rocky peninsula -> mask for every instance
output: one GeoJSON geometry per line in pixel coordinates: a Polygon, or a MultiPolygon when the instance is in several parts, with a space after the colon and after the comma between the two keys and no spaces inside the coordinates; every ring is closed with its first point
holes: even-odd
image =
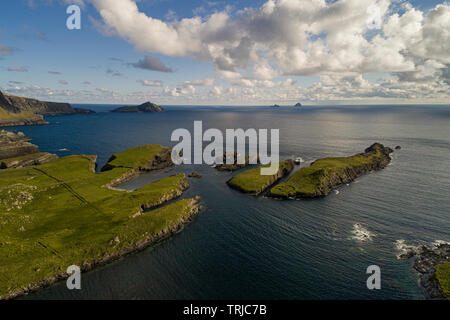
{"type": "Polygon", "coordinates": [[[12,132],[1,130],[0,133],[0,169],[15,168],[21,168],[36,165],[43,164],[57,159],[58,157],[53,154],[40,152],[37,146],[28,142],[31,140],[21,132],[16,134],[12,132]]]}
{"type": "Polygon", "coordinates": [[[290,199],[313,198],[325,196],[332,190],[340,185],[352,182],[358,177],[368,173],[386,168],[391,161],[390,155],[394,150],[376,142],[362,153],[350,157],[332,158],[326,158],[315,161],[309,167],[305,167],[294,173],[292,177],[287,181],[276,186],[269,191],[268,196],[283,199],[290,199]]]}
{"type": "Polygon", "coordinates": [[[404,253],[399,256],[399,258],[404,260],[416,257],[416,259],[413,264],[414,269],[419,273],[419,281],[421,286],[426,289],[430,299],[450,299],[450,244],[436,242],[431,249],[423,245],[418,247],[410,246],[404,246],[404,253]]]}
{"type": "Polygon", "coordinates": [[[94,111],[81,108],[73,108],[70,104],[66,103],[49,102],[7,94],[0,92],[0,126],[9,126],[32,125],[45,124],[47,123],[42,116],[53,115],[87,114],[94,113],[94,111]]]}
{"type": "Polygon", "coordinates": [[[113,110],[110,112],[121,113],[136,113],[141,112],[148,113],[159,112],[163,112],[164,110],[163,108],[151,102],[147,102],[137,106],[124,106],[113,110]]]}
{"type": "MultiPolygon", "coordinates": [[[[291,173],[295,166],[293,160],[289,159],[289,160],[280,162],[278,171],[273,175],[261,175],[260,173],[262,166],[257,167],[243,172],[237,175],[232,178],[227,182],[228,186],[234,189],[247,194],[256,196],[262,194],[266,190],[272,186],[278,181],[291,173]]],[[[271,166],[268,165],[264,167],[271,166]]]]}
{"type": "MultiPolygon", "coordinates": [[[[0,299],[11,299],[50,285],[69,276],[66,271],[69,266],[78,265],[83,272],[121,258],[127,254],[141,250],[178,232],[200,212],[200,198],[176,200],[189,186],[186,176],[182,174],[166,177],[134,191],[116,189],[117,184],[130,179],[140,173],[173,165],[170,159],[170,149],[159,145],[146,145],[115,154],[101,172],[95,172],[97,156],[75,155],[53,160],[45,164],[19,168],[10,168],[0,171],[0,260],[2,264],[0,271],[0,299]]],[[[24,139],[20,134],[18,138],[10,134],[11,139],[24,139]]],[[[26,146],[32,151],[37,151],[34,146],[26,146]]]]}

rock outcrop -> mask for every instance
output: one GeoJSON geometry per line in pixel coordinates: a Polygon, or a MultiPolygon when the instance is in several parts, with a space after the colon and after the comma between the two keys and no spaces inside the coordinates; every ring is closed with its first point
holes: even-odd
{"type": "Polygon", "coordinates": [[[425,288],[428,294],[430,299],[446,299],[450,297],[446,297],[436,276],[436,267],[444,262],[450,261],[450,243],[436,243],[432,249],[425,246],[421,246],[416,248],[412,246],[410,248],[407,252],[398,257],[405,260],[413,257],[417,257],[413,265],[414,268],[419,274],[420,285],[425,288]]]}
{"type": "Polygon", "coordinates": [[[265,192],[269,188],[275,184],[281,179],[289,175],[293,170],[295,166],[294,161],[290,159],[280,163],[278,171],[274,174],[270,176],[263,176],[267,179],[261,179],[260,173],[261,167],[254,168],[244,172],[234,177],[227,181],[227,185],[231,188],[246,194],[251,195],[257,196],[265,192]]]}
{"type": "Polygon", "coordinates": [[[134,113],[141,112],[148,113],[159,112],[163,112],[164,110],[163,108],[155,104],[150,102],[146,102],[146,103],[136,106],[124,106],[113,110],[110,112],[121,113],[134,113]]]}
{"type": "Polygon", "coordinates": [[[46,163],[54,160],[58,158],[56,155],[48,153],[41,153],[36,145],[30,143],[31,139],[27,138],[24,134],[20,132],[17,134],[3,130],[0,130],[0,169],[15,168],[26,167],[46,163]]]}
{"type": "Polygon", "coordinates": [[[368,173],[386,168],[391,161],[390,155],[393,150],[378,143],[375,143],[360,154],[345,158],[327,158],[318,160],[312,163],[311,166],[303,168],[296,172],[287,182],[280,184],[272,189],[268,195],[275,198],[288,199],[313,198],[320,197],[328,195],[330,191],[343,184],[350,183],[360,176],[368,173]]]}
{"type": "Polygon", "coordinates": [[[73,108],[70,104],[66,103],[47,102],[8,94],[0,92],[0,126],[12,126],[27,125],[44,124],[48,123],[43,118],[43,116],[50,115],[58,115],[85,114],[94,113],[94,111],[81,108],[73,108]]]}

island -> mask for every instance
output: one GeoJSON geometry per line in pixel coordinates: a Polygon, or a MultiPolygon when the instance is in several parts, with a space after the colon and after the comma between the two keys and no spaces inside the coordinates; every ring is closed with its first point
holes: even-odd
{"type": "Polygon", "coordinates": [[[86,114],[95,113],[94,111],[81,108],[73,108],[69,103],[60,103],[43,101],[7,94],[0,91],[0,127],[13,126],[47,124],[43,116],[50,115],[59,115],[86,114]]]}
{"type": "Polygon", "coordinates": [[[280,105],[276,104],[275,104],[271,107],[274,108],[280,108],[280,105]]]}
{"type": "Polygon", "coordinates": [[[301,103],[297,103],[294,107],[302,107],[302,104],[301,103]]]}
{"type": "Polygon", "coordinates": [[[271,165],[260,166],[247,170],[237,175],[232,178],[227,182],[228,186],[243,193],[256,196],[262,194],[266,190],[273,185],[278,181],[284,177],[290,174],[294,168],[294,161],[290,159],[285,161],[280,162],[278,171],[272,175],[260,175],[261,168],[265,167],[269,167],[271,165]]]}
{"type": "Polygon", "coordinates": [[[364,153],[348,157],[332,158],[326,158],[315,161],[310,166],[302,168],[293,174],[292,177],[285,182],[273,187],[269,192],[267,196],[282,199],[294,199],[313,198],[325,196],[332,190],[340,185],[354,181],[357,177],[370,172],[386,168],[391,161],[390,155],[393,151],[391,148],[385,147],[382,144],[376,143],[366,149],[364,153]]]}
{"type": "Polygon", "coordinates": [[[241,160],[241,156],[236,152],[235,152],[231,154],[224,154],[222,164],[217,164],[214,166],[216,170],[221,171],[227,171],[231,172],[244,168],[250,164],[251,160],[254,162],[255,159],[258,163],[259,161],[259,155],[246,156],[242,160],[244,161],[238,161],[241,160]],[[243,162],[244,163],[239,163],[239,162],[243,162]]]}
{"type": "Polygon", "coordinates": [[[113,110],[110,112],[121,113],[136,113],[141,112],[148,113],[159,112],[163,112],[164,110],[163,108],[151,102],[147,102],[137,106],[124,106],[113,110]]]}
{"type": "Polygon", "coordinates": [[[134,191],[120,189],[120,183],[128,181],[140,173],[174,165],[170,159],[170,149],[159,145],[146,145],[115,154],[101,172],[95,172],[97,156],[83,155],[75,155],[57,159],[44,164],[0,170],[0,259],[2,266],[0,270],[0,299],[11,299],[50,285],[68,277],[67,268],[72,265],[77,265],[85,272],[97,266],[106,264],[120,258],[125,255],[141,250],[178,232],[200,212],[200,197],[178,199],[189,186],[186,176],[182,174],[167,177],[134,191]]]}

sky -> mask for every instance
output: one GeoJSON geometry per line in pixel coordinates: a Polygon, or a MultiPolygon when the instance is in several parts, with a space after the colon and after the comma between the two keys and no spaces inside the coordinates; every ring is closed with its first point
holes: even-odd
{"type": "Polygon", "coordinates": [[[312,104],[450,104],[450,2],[434,0],[215,0],[2,0],[0,11],[0,91],[43,100],[74,103],[135,104],[151,101],[162,105],[292,105],[298,102],[312,104]],[[81,9],[81,30],[69,30],[65,24],[70,15],[65,10],[74,3],[81,9]]]}

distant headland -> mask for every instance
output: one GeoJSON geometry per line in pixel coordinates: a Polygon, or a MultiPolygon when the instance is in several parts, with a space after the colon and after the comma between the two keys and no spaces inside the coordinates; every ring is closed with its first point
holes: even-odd
{"type": "Polygon", "coordinates": [[[59,115],[86,114],[95,113],[94,111],[81,108],[73,108],[69,103],[63,103],[40,101],[39,100],[12,95],[0,92],[0,126],[9,126],[32,125],[46,124],[47,123],[42,116],[51,115],[59,115]]]}

